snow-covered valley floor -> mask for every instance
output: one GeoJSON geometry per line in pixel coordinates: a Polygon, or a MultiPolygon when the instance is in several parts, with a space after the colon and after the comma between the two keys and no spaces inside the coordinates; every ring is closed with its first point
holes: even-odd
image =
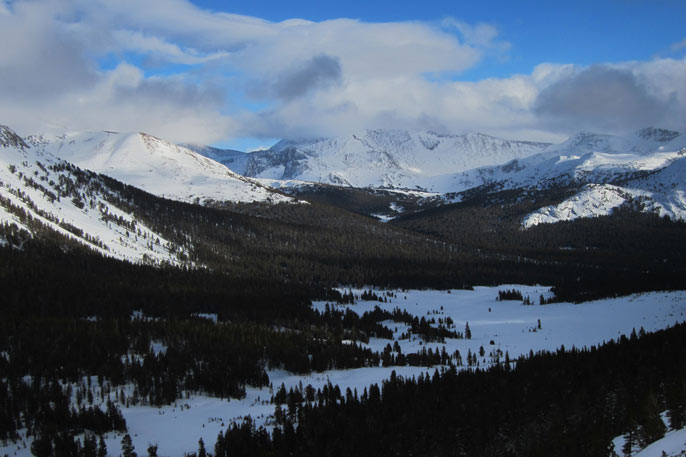
{"type": "MultiPolygon", "coordinates": [[[[394,331],[394,340],[372,338],[366,346],[376,351],[383,351],[384,347],[397,341],[404,355],[424,348],[445,349],[449,353],[459,350],[465,360],[468,352],[479,354],[482,347],[484,355],[477,358],[480,366],[488,366],[491,354],[499,350],[513,358],[535,351],[596,345],[643,328],[647,332],[656,331],[686,320],[686,291],[654,292],[576,304],[562,303],[539,305],[540,296],[546,299],[552,295],[548,287],[538,286],[502,285],[497,287],[477,287],[472,290],[435,291],[431,290],[394,290],[386,302],[357,300],[351,305],[333,305],[341,309],[347,307],[359,314],[372,310],[375,306],[391,311],[397,307],[415,316],[444,321],[450,317],[457,331],[463,331],[468,323],[472,335],[471,339],[446,339],[444,343],[422,341],[417,335],[399,339],[407,330],[407,324],[385,321],[384,325],[394,331]],[[517,289],[535,305],[526,306],[520,301],[497,300],[499,291],[517,289]]],[[[159,444],[159,456],[177,456],[196,451],[200,437],[211,451],[218,434],[232,421],[250,415],[258,426],[270,424],[275,405],[268,402],[282,382],[287,388],[299,385],[319,388],[330,382],[344,390],[349,387],[358,391],[388,378],[394,369],[399,376],[411,377],[423,372],[433,373],[436,368],[402,366],[361,368],[352,370],[335,370],[301,376],[278,370],[268,372],[272,388],[246,388],[246,398],[225,400],[194,394],[173,404],[159,408],[147,406],[121,407],[138,454],[143,456],[149,444],[159,444]]],[[[0,446],[0,455],[30,456],[30,442],[0,446]]],[[[109,434],[106,441],[110,455],[119,455],[121,435],[109,434]]],[[[317,302],[312,305],[319,310],[325,309],[326,302],[317,302]]],[[[364,291],[352,289],[356,297],[364,291]]],[[[374,291],[379,295],[387,291],[374,291]]]]}

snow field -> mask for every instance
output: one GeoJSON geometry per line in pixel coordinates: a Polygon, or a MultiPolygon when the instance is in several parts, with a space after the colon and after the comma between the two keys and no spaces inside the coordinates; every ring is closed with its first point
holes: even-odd
{"type": "MultiPolygon", "coordinates": [[[[388,310],[398,307],[418,317],[451,317],[460,332],[468,321],[473,339],[446,339],[445,343],[425,343],[414,334],[411,339],[399,340],[401,334],[408,331],[406,324],[384,321],[384,325],[394,331],[394,337],[405,354],[426,348],[441,349],[444,345],[449,354],[458,349],[465,361],[468,350],[476,354],[484,346],[485,357],[479,357],[480,366],[488,366],[490,350],[497,348],[508,352],[512,358],[541,350],[556,350],[563,345],[567,348],[597,345],[643,327],[647,332],[662,329],[686,320],[686,291],[648,293],[576,304],[562,303],[526,306],[517,301],[496,301],[499,290],[518,289],[536,304],[541,294],[546,298],[552,297],[549,286],[502,285],[497,287],[475,287],[473,291],[465,290],[438,291],[432,290],[391,291],[398,296],[387,303],[359,301],[352,305],[335,305],[349,308],[359,314],[373,310],[375,305],[388,310]],[[535,331],[539,318],[543,328],[535,331]]],[[[328,383],[339,386],[342,392],[349,388],[361,394],[364,388],[389,378],[392,371],[403,377],[417,377],[421,373],[432,374],[436,368],[402,366],[398,367],[371,367],[348,370],[333,370],[301,376],[280,370],[268,371],[272,388],[257,389],[247,386],[245,399],[229,401],[197,395],[176,402],[191,408],[168,406],[160,408],[137,406],[121,409],[139,454],[151,443],[159,443],[159,456],[182,456],[184,452],[196,452],[198,439],[202,437],[208,449],[214,444],[217,434],[231,422],[250,415],[256,424],[269,426],[275,406],[268,401],[283,382],[286,388],[311,385],[317,390],[328,383]]],[[[392,340],[373,338],[366,346],[375,351],[382,351],[392,340]]],[[[108,449],[118,450],[121,437],[117,436],[108,441],[108,449]]],[[[327,302],[314,302],[313,307],[323,310],[327,302]]],[[[363,289],[351,289],[356,296],[362,293],[363,289]]]]}
{"type": "MultiPolygon", "coordinates": [[[[547,299],[552,295],[548,286],[501,285],[496,287],[476,287],[472,290],[437,291],[433,290],[394,290],[395,297],[387,297],[388,303],[356,300],[353,305],[334,305],[342,309],[346,307],[359,314],[373,310],[375,306],[391,311],[396,307],[418,317],[452,319],[456,330],[462,332],[468,321],[472,339],[446,339],[445,343],[426,343],[414,334],[408,339],[398,339],[409,330],[406,324],[389,321],[381,323],[394,332],[394,340],[374,338],[365,346],[380,352],[388,344],[397,340],[404,354],[419,351],[423,348],[444,349],[449,353],[459,350],[465,363],[468,350],[478,354],[480,346],[485,349],[485,357],[478,357],[479,366],[484,367],[490,363],[489,352],[497,348],[514,359],[531,351],[556,350],[563,345],[567,348],[597,345],[642,328],[648,332],[665,328],[686,320],[686,291],[644,293],[577,304],[563,303],[523,305],[521,301],[508,300],[496,301],[499,291],[517,289],[533,303],[538,303],[540,295],[547,299]]],[[[247,386],[245,398],[227,400],[189,393],[187,397],[161,408],[146,406],[120,406],[138,454],[143,456],[149,444],[159,444],[159,456],[179,457],[197,450],[198,441],[201,437],[210,452],[218,434],[233,421],[239,421],[249,414],[257,425],[271,427],[275,405],[268,402],[283,382],[286,388],[311,385],[316,389],[330,383],[339,386],[342,392],[349,388],[361,394],[364,388],[389,378],[392,371],[403,377],[415,377],[422,373],[432,374],[438,367],[396,367],[371,367],[348,370],[333,370],[301,376],[280,370],[268,371],[272,386],[259,389],[247,386]]],[[[650,453],[655,443],[637,455],[643,457],[659,456],[663,448],[672,455],[680,449],[686,449],[686,430],[668,433],[656,454],[650,453]]],[[[21,444],[0,447],[0,455],[30,456],[30,442],[25,449],[21,444]]],[[[110,433],[106,440],[110,455],[119,455],[121,435],[110,433]]],[[[314,302],[313,307],[323,311],[327,302],[314,302]]],[[[166,349],[157,342],[152,342],[155,349],[161,351],[166,349]]],[[[363,289],[352,289],[353,294],[360,295],[363,289]]],[[[386,292],[376,290],[377,296],[386,292]]],[[[95,403],[100,401],[96,391],[95,403]]]]}

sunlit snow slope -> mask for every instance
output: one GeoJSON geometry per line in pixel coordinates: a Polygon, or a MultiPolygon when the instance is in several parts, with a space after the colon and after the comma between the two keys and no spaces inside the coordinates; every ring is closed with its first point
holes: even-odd
{"type": "Polygon", "coordinates": [[[126,209],[126,205],[118,204],[121,199],[97,174],[85,171],[46,152],[32,147],[9,128],[0,125],[0,224],[25,231],[20,240],[27,234],[33,236],[53,231],[105,255],[135,262],[155,263],[168,262],[174,264],[180,263],[185,256],[184,250],[171,244],[161,235],[145,225],[126,209]]]}
{"type": "Polygon", "coordinates": [[[102,131],[98,132],[72,133],[54,137],[44,136],[33,136],[26,138],[26,142],[39,151],[48,152],[80,167],[101,173],[159,196],[190,202],[205,203],[209,201],[225,201],[242,202],[263,201],[276,203],[294,200],[250,179],[238,175],[223,165],[191,150],[143,133],[118,133],[102,131]]]}

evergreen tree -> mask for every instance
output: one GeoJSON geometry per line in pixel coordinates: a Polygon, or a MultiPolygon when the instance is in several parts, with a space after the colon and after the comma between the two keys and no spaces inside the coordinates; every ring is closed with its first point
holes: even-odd
{"type": "Polygon", "coordinates": [[[67,432],[63,432],[54,437],[54,457],[78,457],[79,451],[79,447],[77,442],[75,441],[74,436],[67,432]]]}
{"type": "Polygon", "coordinates": [[[150,457],[157,457],[158,447],[158,445],[156,444],[154,445],[150,443],[147,449],[148,455],[150,457]]]}
{"type": "Polygon", "coordinates": [[[124,457],[137,457],[137,453],[135,452],[135,448],[132,442],[131,436],[127,432],[124,436],[121,441],[122,455],[124,457]]]}
{"type": "Polygon", "coordinates": [[[107,447],[102,435],[100,435],[97,453],[97,457],[107,457],[107,447]]]}
{"type": "Polygon", "coordinates": [[[35,438],[31,445],[30,449],[32,454],[37,457],[48,457],[52,456],[53,450],[52,440],[48,436],[44,435],[40,435],[35,438]]]}
{"type": "Polygon", "coordinates": [[[683,428],[686,423],[686,414],[685,402],[684,402],[686,390],[683,382],[677,382],[670,382],[666,387],[666,395],[667,417],[668,417],[671,429],[676,430],[683,428]]]}
{"type": "Polygon", "coordinates": [[[644,393],[640,406],[639,416],[641,424],[638,442],[642,448],[653,442],[662,438],[665,432],[665,426],[660,416],[660,409],[658,405],[657,399],[652,391],[648,391],[644,393]]]}
{"type": "Polygon", "coordinates": [[[82,457],[97,457],[97,441],[94,435],[90,434],[86,434],[84,437],[83,444],[80,451],[79,456],[82,457]]]}
{"type": "Polygon", "coordinates": [[[202,438],[200,438],[198,444],[198,450],[197,457],[207,457],[207,453],[206,451],[204,442],[202,438]]]}

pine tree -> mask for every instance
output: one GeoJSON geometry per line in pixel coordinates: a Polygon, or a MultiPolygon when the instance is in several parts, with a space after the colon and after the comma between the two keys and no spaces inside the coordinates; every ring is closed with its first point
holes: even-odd
{"type": "Polygon", "coordinates": [[[123,457],[137,457],[137,452],[136,454],[135,449],[130,436],[127,432],[121,440],[122,452],[123,457]]]}
{"type": "Polygon", "coordinates": [[[644,447],[653,442],[664,437],[666,428],[660,416],[660,408],[655,394],[651,391],[647,391],[643,396],[640,406],[640,431],[638,440],[641,447],[644,447]]]}
{"type": "Polygon", "coordinates": [[[82,457],[97,457],[97,443],[95,435],[90,434],[86,434],[83,441],[83,445],[79,454],[82,457]]]}
{"type": "Polygon", "coordinates": [[[51,456],[53,452],[53,448],[52,441],[49,437],[45,436],[38,436],[31,444],[30,449],[32,454],[37,457],[47,457],[51,456]]]}
{"type": "Polygon", "coordinates": [[[468,322],[466,322],[464,335],[465,339],[471,339],[472,335],[468,322]]]}
{"type": "Polygon", "coordinates": [[[158,445],[156,444],[149,444],[148,449],[147,447],[148,456],[151,457],[157,457],[158,447],[158,445]]]}
{"type": "Polygon", "coordinates": [[[107,447],[102,435],[99,438],[99,443],[97,453],[97,457],[107,457],[107,447]]]}
{"type": "Polygon", "coordinates": [[[626,457],[630,457],[632,453],[632,450],[636,442],[636,435],[635,431],[636,425],[633,423],[628,432],[624,436],[624,440],[625,440],[624,444],[622,448],[623,455],[626,457]]]}
{"type": "Polygon", "coordinates": [[[676,381],[668,384],[665,397],[667,409],[667,415],[671,429],[676,430],[683,428],[686,423],[686,408],[684,408],[684,399],[686,391],[682,382],[676,381]]]}
{"type": "Polygon", "coordinates": [[[199,447],[197,457],[207,457],[207,455],[204,442],[202,438],[200,438],[198,443],[199,447]]]}

